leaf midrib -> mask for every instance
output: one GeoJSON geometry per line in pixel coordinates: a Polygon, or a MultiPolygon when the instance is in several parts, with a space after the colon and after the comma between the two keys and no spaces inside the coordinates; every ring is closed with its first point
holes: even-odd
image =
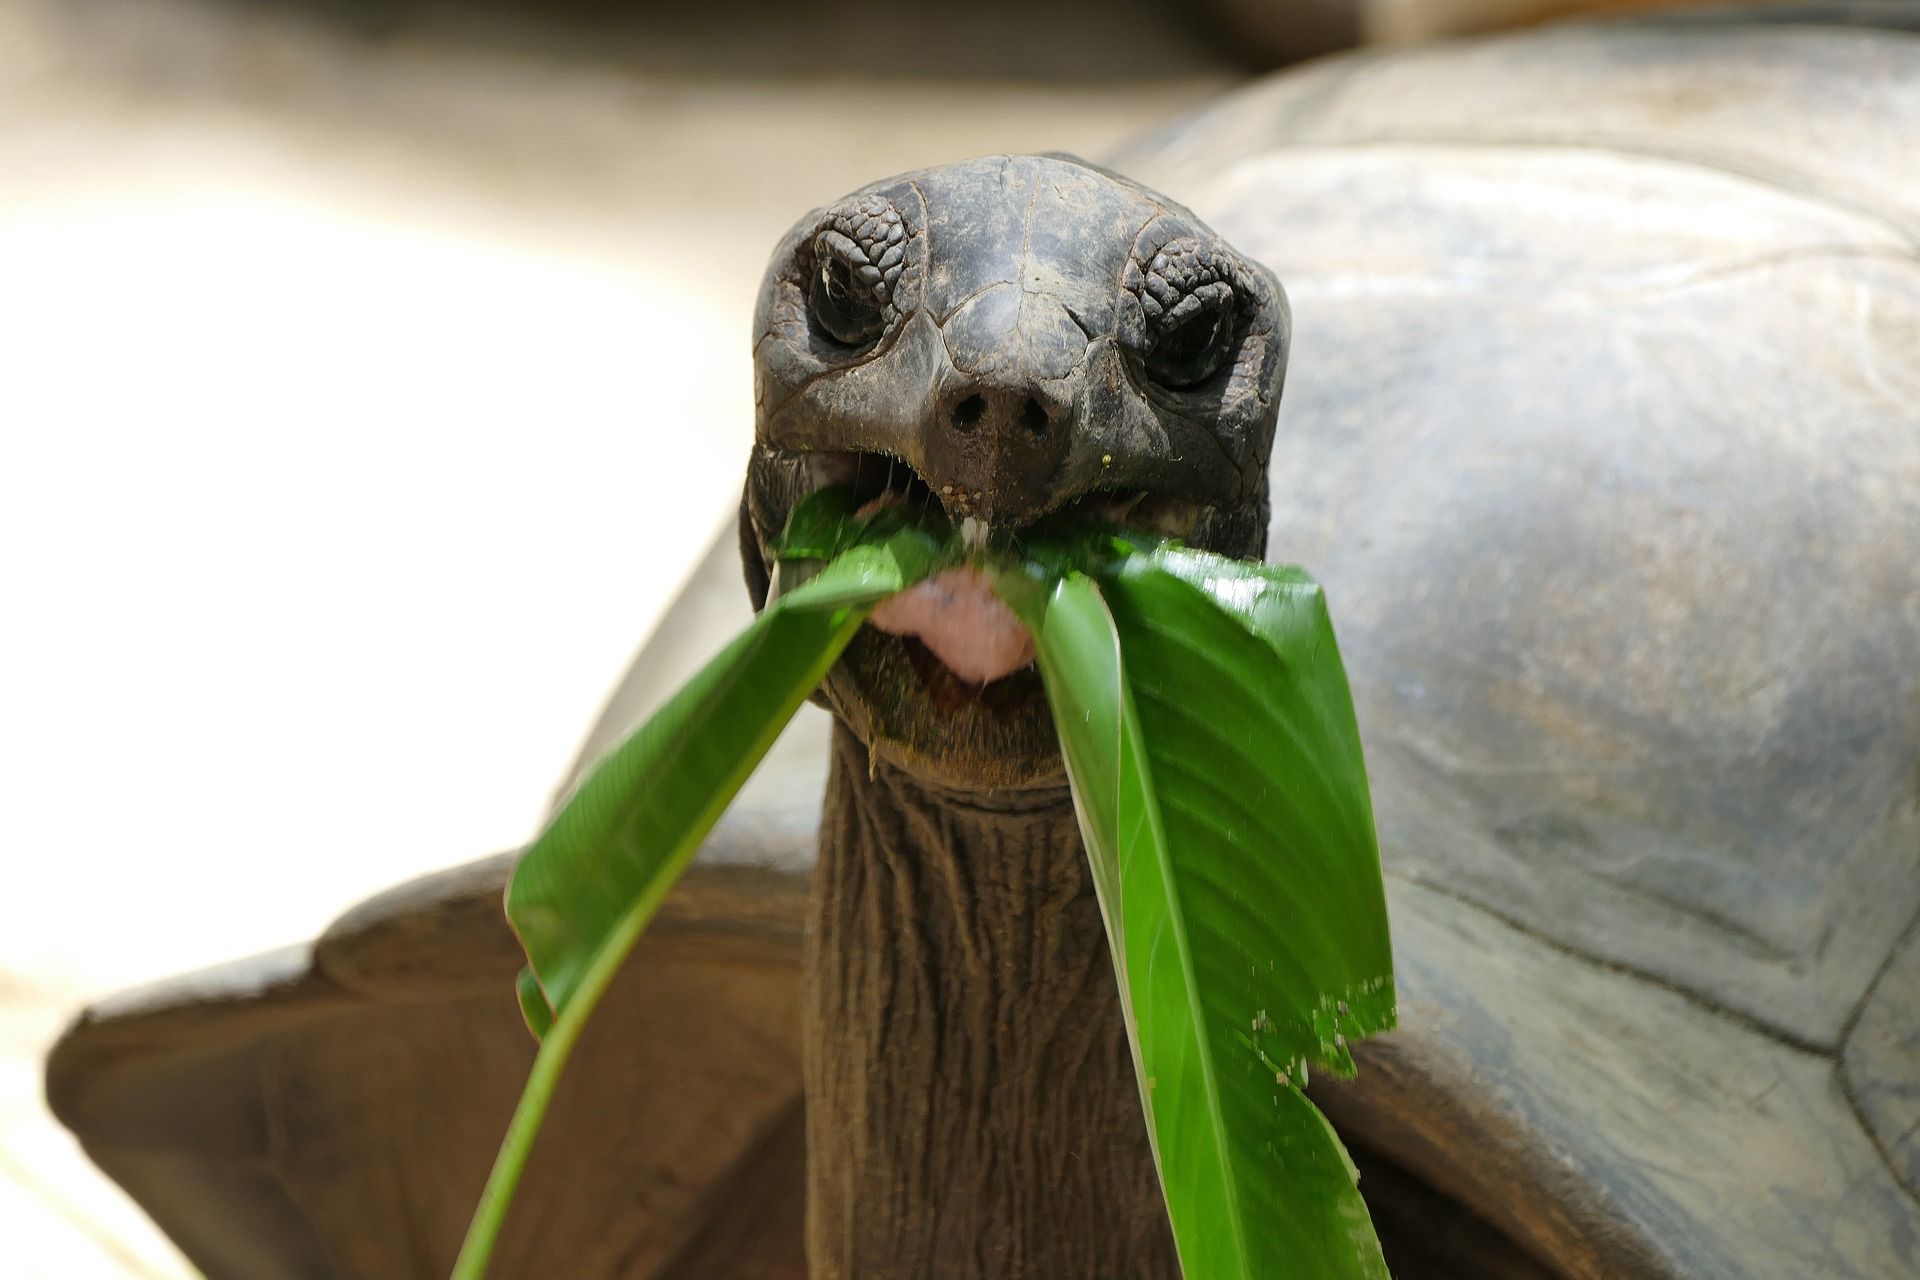
{"type": "Polygon", "coordinates": [[[1152,839],[1152,852],[1166,888],[1164,927],[1171,927],[1188,1005],[1188,1029],[1200,1061],[1205,1090],[1205,1104],[1214,1139],[1214,1158],[1221,1175],[1234,1250],[1241,1277],[1252,1278],[1241,1211],[1241,1196],[1233,1161],[1228,1157],[1228,1136],[1221,1108],[1220,1082],[1209,1038],[1204,1034],[1203,1010],[1192,960],[1191,943],[1180,908],[1181,896],[1153,787],[1147,753],[1139,735],[1138,713],[1133,700],[1124,647],[1119,642],[1117,619],[1113,619],[1117,668],[1122,699],[1120,723],[1123,743],[1132,753],[1152,839]]]}

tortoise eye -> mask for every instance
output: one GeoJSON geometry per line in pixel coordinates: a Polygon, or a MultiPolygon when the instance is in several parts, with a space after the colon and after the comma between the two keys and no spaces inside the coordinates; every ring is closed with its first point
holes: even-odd
{"type": "Polygon", "coordinates": [[[1148,374],[1161,384],[1176,389],[1189,389],[1210,380],[1225,364],[1234,343],[1237,306],[1232,286],[1223,281],[1213,281],[1198,287],[1161,315],[1151,329],[1145,363],[1148,374]]]}
{"type": "Polygon", "coordinates": [[[809,293],[809,311],[816,326],[837,344],[848,347],[863,347],[877,338],[885,326],[882,273],[870,264],[852,240],[829,230],[816,237],[814,244],[814,268],[809,293]]]}

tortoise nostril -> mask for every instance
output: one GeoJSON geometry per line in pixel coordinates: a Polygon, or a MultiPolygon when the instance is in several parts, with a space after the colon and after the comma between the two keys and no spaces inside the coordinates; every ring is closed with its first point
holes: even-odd
{"type": "Polygon", "coordinates": [[[1044,438],[1048,433],[1050,422],[1046,409],[1036,399],[1029,397],[1026,401],[1019,419],[1021,425],[1036,438],[1044,438]]]}
{"type": "Polygon", "coordinates": [[[980,420],[986,411],[986,403],[982,396],[975,394],[967,397],[956,404],[951,411],[951,419],[955,428],[964,431],[971,430],[980,420]]]}

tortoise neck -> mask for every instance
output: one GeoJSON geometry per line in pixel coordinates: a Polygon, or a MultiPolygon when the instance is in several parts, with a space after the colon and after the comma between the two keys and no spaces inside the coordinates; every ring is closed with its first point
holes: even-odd
{"type": "Polygon", "coordinates": [[[891,1276],[949,1280],[1072,1276],[1169,1278],[1177,1275],[1098,908],[1066,787],[986,793],[932,787],[883,762],[872,766],[864,745],[836,723],[807,951],[808,1251],[812,1280],[891,1276]]]}

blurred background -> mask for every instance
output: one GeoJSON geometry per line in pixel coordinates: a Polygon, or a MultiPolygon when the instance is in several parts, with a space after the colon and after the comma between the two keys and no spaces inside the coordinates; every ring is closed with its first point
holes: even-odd
{"type": "Polygon", "coordinates": [[[748,319],[758,276],[773,242],[803,211],[880,175],[988,151],[1064,149],[1089,155],[1280,62],[1365,41],[1418,39],[1557,16],[1570,2],[1115,0],[1097,5],[1020,0],[929,6],[627,0],[0,0],[0,725],[0,839],[9,872],[0,949],[0,1210],[20,1279],[188,1275],[172,1249],[85,1160],[40,1104],[40,1054],[77,1005],[102,993],[305,938],[358,898],[419,873],[525,841],[608,690],[734,508],[751,430],[748,319]]]}

